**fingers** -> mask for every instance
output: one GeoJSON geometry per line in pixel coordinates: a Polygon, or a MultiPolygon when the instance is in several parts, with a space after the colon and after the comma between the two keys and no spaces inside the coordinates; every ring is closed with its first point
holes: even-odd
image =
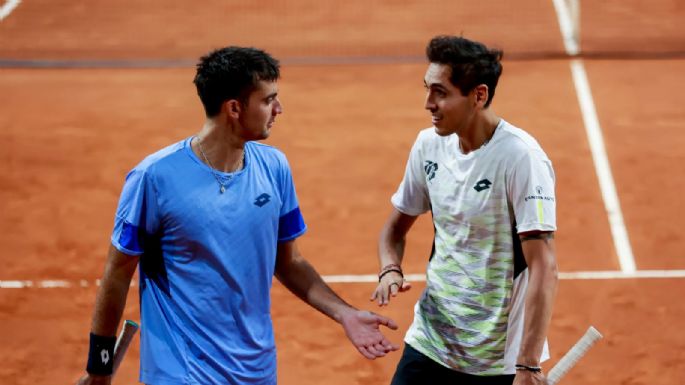
{"type": "Polygon", "coordinates": [[[357,347],[358,351],[365,357],[372,360],[378,358],[386,356],[389,352],[398,350],[400,348],[395,345],[384,339],[380,342],[375,344],[362,345],[357,347]]]}
{"type": "Polygon", "coordinates": [[[369,352],[367,348],[363,346],[358,346],[357,348],[360,353],[365,357],[368,359],[372,360],[376,358],[373,354],[369,352]]]}
{"type": "Polygon", "coordinates": [[[386,352],[395,351],[399,350],[399,345],[394,344],[388,340],[387,339],[383,339],[382,343],[384,347],[386,352]]]}
{"type": "Polygon", "coordinates": [[[392,319],[364,310],[349,309],[352,310],[344,313],[341,318],[341,322],[346,335],[350,341],[365,358],[369,359],[373,359],[386,356],[390,352],[400,349],[393,344],[383,335],[379,329],[381,324],[393,329],[398,329],[397,325],[392,319]]]}
{"type": "Polygon", "coordinates": [[[383,345],[380,344],[357,346],[358,351],[365,357],[372,360],[377,358],[384,357],[389,350],[384,347],[383,345]]]}
{"type": "Polygon", "coordinates": [[[374,291],[370,299],[372,301],[377,300],[379,306],[384,306],[388,304],[388,294],[387,287],[381,282],[374,291]]]}
{"type": "Polygon", "coordinates": [[[400,290],[401,287],[399,283],[395,282],[391,282],[388,287],[389,287],[390,295],[394,297],[398,295],[397,294],[400,290]]]}
{"type": "Polygon", "coordinates": [[[371,345],[367,346],[367,350],[372,354],[374,355],[374,358],[381,357],[385,356],[386,354],[384,349],[381,344],[377,344],[375,345],[371,345]]]}
{"type": "Polygon", "coordinates": [[[379,315],[376,315],[377,319],[377,322],[393,330],[399,329],[398,328],[398,326],[395,321],[387,317],[379,315]]]}
{"type": "Polygon", "coordinates": [[[389,279],[383,279],[378,285],[370,297],[370,301],[377,301],[379,306],[384,306],[388,305],[391,297],[395,297],[398,293],[406,291],[411,288],[411,284],[405,280],[401,276],[395,277],[388,275],[389,279]]]}
{"type": "Polygon", "coordinates": [[[376,298],[378,294],[378,286],[373,292],[370,297],[370,301],[374,301],[376,298]]]}

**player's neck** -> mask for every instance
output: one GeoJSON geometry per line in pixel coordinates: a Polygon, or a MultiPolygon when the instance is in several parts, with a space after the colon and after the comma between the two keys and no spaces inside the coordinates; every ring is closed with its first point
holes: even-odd
{"type": "Polygon", "coordinates": [[[467,154],[480,148],[487,144],[494,134],[496,128],[500,120],[501,119],[488,109],[486,109],[474,117],[473,121],[469,124],[464,132],[458,134],[459,140],[459,146],[460,150],[463,154],[467,154]]]}
{"type": "Polygon", "coordinates": [[[203,127],[192,142],[192,147],[197,156],[211,167],[219,171],[226,172],[234,172],[242,169],[243,165],[244,151],[245,141],[235,135],[232,129],[218,125],[215,121],[208,119],[203,127]]]}

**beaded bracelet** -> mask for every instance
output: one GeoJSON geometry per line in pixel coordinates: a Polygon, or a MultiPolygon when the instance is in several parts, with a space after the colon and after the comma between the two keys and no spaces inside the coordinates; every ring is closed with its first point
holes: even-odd
{"type": "Polygon", "coordinates": [[[536,373],[540,373],[542,370],[542,368],[538,366],[529,366],[520,364],[516,364],[515,366],[516,370],[524,370],[536,373]]]}
{"type": "Polygon", "coordinates": [[[400,265],[396,264],[389,264],[385,266],[381,269],[381,271],[378,276],[379,282],[380,282],[383,277],[390,272],[396,272],[402,276],[403,278],[403,273],[400,265]]]}

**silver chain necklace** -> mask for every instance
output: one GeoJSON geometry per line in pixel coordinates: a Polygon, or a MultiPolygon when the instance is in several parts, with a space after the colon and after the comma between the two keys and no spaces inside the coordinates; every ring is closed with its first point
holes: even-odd
{"type": "MultiPolygon", "coordinates": [[[[222,182],[220,177],[215,170],[214,166],[213,165],[209,160],[205,153],[204,153],[200,138],[196,136],[197,140],[198,146],[203,157],[206,162],[210,167],[211,172],[214,177],[219,185],[220,185],[220,193],[222,194],[225,192],[226,188],[224,183],[222,182]]],[[[226,183],[230,182],[231,176],[229,176],[227,181],[226,183]]]]}

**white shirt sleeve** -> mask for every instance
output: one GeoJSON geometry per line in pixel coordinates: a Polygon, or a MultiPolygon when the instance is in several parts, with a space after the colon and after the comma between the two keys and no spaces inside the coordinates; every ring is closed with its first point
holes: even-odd
{"type": "Polygon", "coordinates": [[[423,168],[423,157],[421,151],[421,141],[419,136],[412,147],[406,167],[404,177],[398,189],[392,197],[391,202],[396,209],[405,214],[413,216],[417,216],[424,213],[430,209],[430,200],[426,183],[426,174],[423,168]]]}
{"type": "Polygon", "coordinates": [[[535,230],[546,231],[556,231],[556,223],[555,175],[551,162],[541,150],[528,150],[521,159],[514,163],[507,186],[516,221],[518,233],[535,230]]]}

